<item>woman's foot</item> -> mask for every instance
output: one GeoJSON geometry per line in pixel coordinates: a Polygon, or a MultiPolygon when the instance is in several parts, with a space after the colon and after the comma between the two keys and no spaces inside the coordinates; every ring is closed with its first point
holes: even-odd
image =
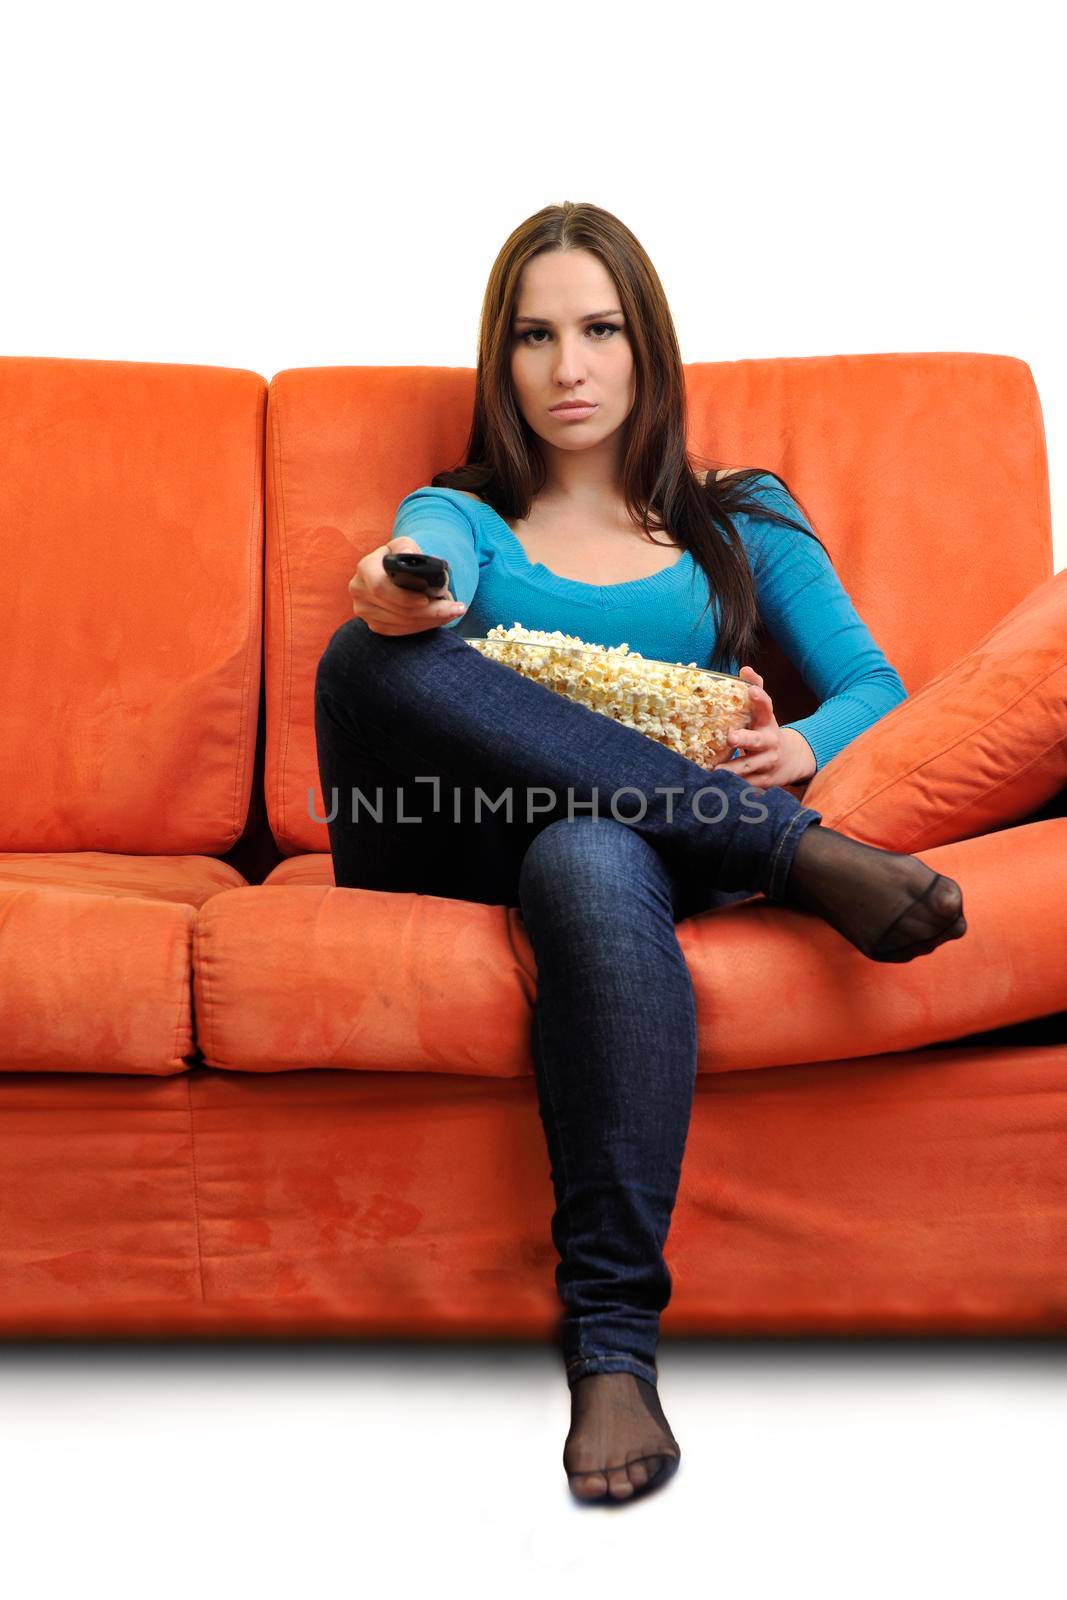
{"type": "Polygon", "coordinates": [[[648,1381],[630,1373],[589,1373],[571,1386],[571,1425],[564,1448],[563,1460],[572,1493],[581,1501],[629,1501],[662,1486],[676,1471],[682,1454],[660,1405],[657,1389],[648,1381]]]}
{"type": "Polygon", "coordinates": [[[786,881],[783,903],[816,912],[873,961],[903,962],[930,952],[948,940],[962,937],[966,930],[960,886],[913,856],[869,846],[815,822],[801,834],[786,881]]]}

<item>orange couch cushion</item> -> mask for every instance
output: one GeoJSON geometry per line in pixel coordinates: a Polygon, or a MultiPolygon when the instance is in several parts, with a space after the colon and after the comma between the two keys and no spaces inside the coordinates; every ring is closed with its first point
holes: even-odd
{"type": "Polygon", "coordinates": [[[811,780],[803,802],[821,812],[824,824],[880,847],[909,852],[978,835],[1019,822],[1067,786],[1067,572],[1066,568],[1027,595],[968,652],[863,733],[811,780]]]}
{"type": "MultiPolygon", "coordinates": [[[[466,1073],[489,1077],[515,1077],[532,1071],[528,1043],[534,988],[513,947],[515,910],[421,894],[310,886],[306,884],[257,885],[213,897],[197,915],[194,948],[194,998],[198,1041],[207,1066],[261,1072],[328,1067],[378,1071],[466,1073]]],[[[332,866],[327,856],[315,875],[332,886],[332,866]]]]}
{"type": "Polygon", "coordinates": [[[967,921],[965,935],[903,964],[872,962],[819,917],[756,898],[686,919],[678,927],[679,943],[692,975],[698,1022],[698,1050],[702,1066],[724,1072],[905,1051],[1067,1010],[1067,966],[1062,959],[1063,899],[1060,887],[1067,873],[1067,818],[1055,818],[923,851],[921,860],[961,884],[967,921]]]}
{"type": "Polygon", "coordinates": [[[196,909],[211,897],[245,885],[232,866],[209,858],[111,857],[98,851],[69,855],[0,853],[0,1034],[3,1071],[164,1075],[186,1071],[195,1048],[191,1002],[191,948],[196,909]]]}
{"type": "MultiPolygon", "coordinates": [[[[419,894],[333,887],[332,859],[320,854],[281,863],[267,884],[216,896],[197,915],[194,991],[199,1040],[208,1066],[264,1072],[321,1066],[355,1070],[419,1071],[505,1077],[533,1074],[529,1029],[538,986],[536,960],[520,910],[419,894]]],[[[721,1072],[905,1050],[1067,1009],[1067,970],[1058,952],[1063,909],[1059,885],[1067,875],[1067,818],[1056,818],[925,852],[922,859],[963,886],[969,928],[965,936],[907,964],[874,963],[815,915],[757,898],[682,919],[678,940],[693,979],[698,1021],[698,1072],[721,1072]],[[1025,919],[1015,912],[1020,896],[1027,907],[1025,919]]]]}
{"type": "Polygon", "coordinates": [[[0,714],[4,771],[13,777],[0,788],[0,850],[223,855],[242,834],[251,796],[260,677],[262,600],[263,454],[267,380],[249,371],[195,365],[0,356],[0,422],[4,443],[0,514],[4,545],[0,624],[4,645],[0,714]]]}

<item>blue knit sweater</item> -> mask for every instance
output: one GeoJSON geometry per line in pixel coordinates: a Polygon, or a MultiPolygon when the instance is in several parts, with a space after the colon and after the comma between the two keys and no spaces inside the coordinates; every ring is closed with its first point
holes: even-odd
{"type": "MultiPolygon", "coordinates": [[[[410,536],[424,553],[440,556],[449,563],[451,593],[469,608],[463,616],[441,625],[458,629],[462,637],[481,637],[495,625],[561,632],[607,646],[623,643],[648,658],[709,667],[717,634],[717,603],[701,617],[709,595],[707,575],[687,550],[676,563],[648,577],[601,586],[563,577],[528,559],[522,543],[493,508],[454,489],[424,486],[407,495],[398,505],[391,537],[410,536]]],[[[810,745],[818,769],[908,695],[901,679],[863,622],[819,543],[795,529],[749,513],[731,513],[754,574],[760,614],[768,630],[821,703],[813,714],[784,725],[796,729],[810,745]]],[[[768,473],[747,484],[747,493],[809,526],[790,494],[768,473]]],[[[728,669],[736,673],[743,662],[733,662],[728,669]]]]}

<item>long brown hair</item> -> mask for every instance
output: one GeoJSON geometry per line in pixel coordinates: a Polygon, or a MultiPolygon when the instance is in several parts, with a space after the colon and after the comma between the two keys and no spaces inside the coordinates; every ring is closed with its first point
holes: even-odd
{"type": "Polygon", "coordinates": [[[716,597],[720,608],[713,668],[726,671],[755,658],[761,627],[754,578],[732,516],[742,511],[800,530],[825,548],[814,531],[745,492],[767,468],[749,468],[716,481],[715,468],[726,465],[687,452],[687,407],[683,365],[674,324],[660,279],[640,242],[616,216],[592,204],[567,202],[543,208],[518,226],[503,244],[489,275],[480,317],[474,405],[464,464],[435,474],[431,485],[471,491],[506,518],[525,520],[546,479],[544,461],[517,404],[511,377],[512,324],[521,274],[527,262],[542,252],[584,249],[599,257],[616,284],[636,367],[635,402],[628,419],[622,485],[628,513],[653,544],[653,525],[691,553],[708,578],[708,610],[716,597]],[[710,468],[702,483],[699,466],[710,468]]]}

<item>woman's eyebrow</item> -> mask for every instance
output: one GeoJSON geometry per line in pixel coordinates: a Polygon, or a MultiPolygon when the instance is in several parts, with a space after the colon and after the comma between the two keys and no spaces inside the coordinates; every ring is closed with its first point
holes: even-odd
{"type": "MultiPolygon", "coordinates": [[[[611,315],[622,315],[620,307],[607,310],[590,313],[579,320],[584,322],[611,315]]],[[[549,319],[527,316],[517,316],[512,320],[516,323],[528,322],[551,327],[553,325],[549,319]]]]}

